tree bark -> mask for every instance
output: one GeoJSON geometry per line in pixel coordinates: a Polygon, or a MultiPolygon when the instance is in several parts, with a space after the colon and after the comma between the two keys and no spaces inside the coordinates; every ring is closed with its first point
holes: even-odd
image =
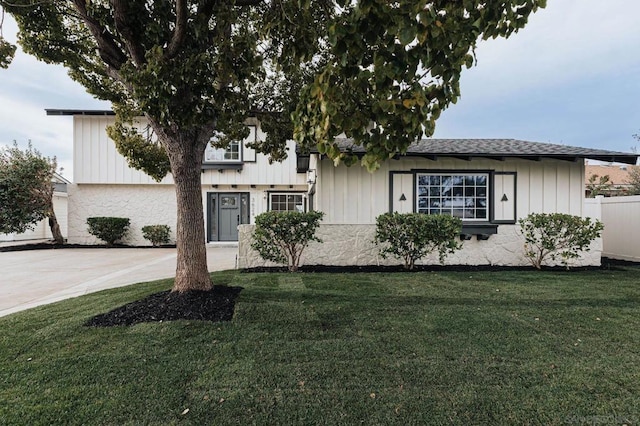
{"type": "Polygon", "coordinates": [[[60,228],[53,206],[53,201],[51,198],[50,204],[48,210],[49,210],[47,215],[48,219],[48,223],[54,240],[56,244],[64,244],[64,238],[61,232],[60,228]]]}
{"type": "Polygon", "coordinates": [[[198,132],[194,133],[187,131],[177,133],[165,139],[164,144],[171,163],[172,172],[175,184],[177,208],[176,243],[177,247],[177,261],[175,282],[172,291],[181,292],[196,290],[206,291],[211,289],[212,285],[207,266],[205,232],[201,180],[201,166],[207,139],[201,138],[198,132]]]}
{"type": "Polygon", "coordinates": [[[48,219],[49,224],[53,238],[56,244],[60,244],[60,245],[64,244],[64,238],[61,233],[60,227],[56,217],[55,213],[52,212],[48,219]]]}

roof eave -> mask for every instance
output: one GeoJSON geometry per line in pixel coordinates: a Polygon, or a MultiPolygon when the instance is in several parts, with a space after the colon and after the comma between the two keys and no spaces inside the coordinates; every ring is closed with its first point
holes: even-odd
{"type": "Polygon", "coordinates": [[[115,115],[115,112],[111,110],[92,110],[70,109],[45,109],[47,116],[76,116],[80,115],[85,116],[111,116],[115,115]]]}

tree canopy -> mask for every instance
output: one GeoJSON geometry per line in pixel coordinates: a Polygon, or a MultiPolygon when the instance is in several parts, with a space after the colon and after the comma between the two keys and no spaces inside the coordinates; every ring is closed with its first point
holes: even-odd
{"type": "MultiPolygon", "coordinates": [[[[338,163],[355,164],[357,156],[339,150],[333,138],[342,133],[366,149],[362,164],[372,170],[382,161],[404,151],[416,138],[432,135],[439,113],[458,100],[461,69],[474,65],[474,49],[479,39],[507,37],[525,25],[530,14],[546,4],[546,0],[93,0],[0,0],[0,5],[16,19],[19,29],[18,40],[24,51],[48,63],[63,64],[71,76],[96,97],[111,101],[117,120],[108,133],[131,166],[143,170],[159,181],[170,169],[176,187],[178,263],[174,290],[208,289],[211,285],[206,267],[200,169],[207,143],[221,147],[248,134],[244,119],[256,113],[269,136],[254,147],[277,161],[287,156],[286,141],[294,136],[302,150],[315,147],[338,163]],[[140,132],[134,120],[145,117],[149,131],[140,132]]],[[[15,48],[0,38],[0,65],[7,66],[15,48]]]]}
{"type": "MultiPolygon", "coordinates": [[[[57,224],[53,210],[52,200],[54,187],[52,181],[57,166],[55,158],[51,159],[43,156],[29,144],[27,149],[22,151],[15,142],[13,146],[0,150],[0,233],[21,233],[33,228],[36,223],[45,218],[50,217],[57,224]]],[[[52,228],[54,236],[58,242],[62,243],[62,236],[52,228]]]]}
{"type": "Polygon", "coordinates": [[[628,177],[625,183],[629,185],[628,194],[631,195],[640,195],[640,166],[630,166],[628,169],[628,177]]]}
{"type": "MultiPolygon", "coordinates": [[[[268,139],[255,147],[278,161],[285,156],[285,141],[293,136],[305,149],[315,145],[331,158],[353,164],[356,157],[339,151],[333,139],[342,133],[367,149],[362,164],[372,169],[381,161],[405,150],[411,142],[433,133],[438,115],[460,96],[459,80],[462,69],[474,64],[474,49],[479,39],[507,37],[525,25],[530,14],[546,4],[546,0],[458,0],[396,0],[235,0],[164,0],[160,1],[100,0],[1,0],[0,4],[17,19],[20,30],[19,41],[25,51],[47,62],[65,64],[71,76],[96,97],[111,101],[122,122],[129,122],[135,114],[145,115],[164,129],[206,126],[234,139],[246,131],[241,124],[248,115],[260,112],[268,130],[268,139]]],[[[121,125],[113,134],[123,154],[134,159],[134,166],[142,169],[148,156],[150,174],[156,178],[169,171],[169,163],[158,160],[165,152],[143,146],[144,140],[133,140],[121,125]]],[[[13,51],[3,40],[0,63],[7,63],[13,51]]],[[[220,137],[218,144],[224,145],[229,139],[220,137]]]]}

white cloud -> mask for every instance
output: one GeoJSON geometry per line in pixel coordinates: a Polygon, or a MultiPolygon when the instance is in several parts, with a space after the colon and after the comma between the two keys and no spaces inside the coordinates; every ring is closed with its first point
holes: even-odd
{"type": "MultiPolygon", "coordinates": [[[[69,78],[64,67],[43,63],[19,50],[8,70],[0,69],[0,144],[9,145],[15,140],[19,146],[25,147],[30,139],[34,147],[44,155],[57,158],[59,166],[64,168],[63,176],[71,180],[73,169],[72,155],[73,145],[73,136],[72,119],[68,117],[51,117],[46,115],[45,108],[76,109],[108,109],[110,104],[92,98],[83,87],[69,78]]],[[[7,39],[15,43],[17,27],[11,16],[5,16],[3,32],[7,39]]]]}

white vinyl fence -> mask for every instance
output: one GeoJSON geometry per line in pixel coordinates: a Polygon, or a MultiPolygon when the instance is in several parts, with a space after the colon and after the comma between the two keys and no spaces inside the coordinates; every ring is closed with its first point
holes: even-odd
{"type": "Polygon", "coordinates": [[[604,225],[602,257],[640,262],[640,196],[604,197],[599,196],[594,199],[585,199],[584,215],[593,218],[600,218],[604,225]]]}

